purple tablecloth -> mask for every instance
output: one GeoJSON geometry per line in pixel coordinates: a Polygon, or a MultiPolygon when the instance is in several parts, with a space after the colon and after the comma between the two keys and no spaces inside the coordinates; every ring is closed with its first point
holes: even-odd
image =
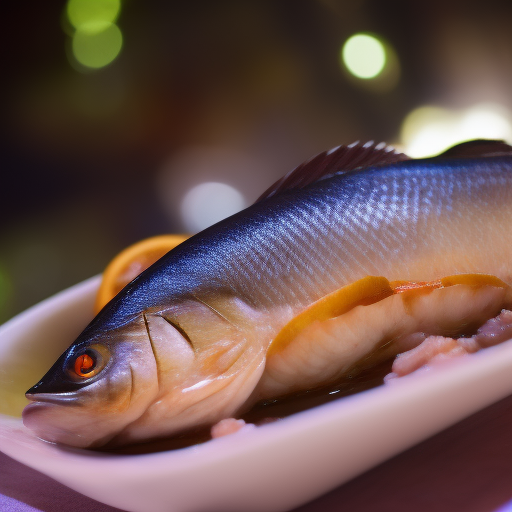
{"type": "MultiPolygon", "coordinates": [[[[508,504],[512,497],[512,395],[373,469],[324,496],[296,510],[296,512],[332,512],[342,510],[364,512],[458,512],[512,512],[512,505],[508,504]]],[[[48,512],[113,512],[117,509],[104,505],[81,495],[0,453],[0,512],[32,512],[36,510],[48,512]]]]}

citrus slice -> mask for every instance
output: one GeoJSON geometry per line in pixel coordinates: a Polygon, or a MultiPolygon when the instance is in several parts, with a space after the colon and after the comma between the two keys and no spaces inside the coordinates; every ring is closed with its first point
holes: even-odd
{"type": "Polygon", "coordinates": [[[99,312],[110,300],[130,282],[142,272],[172,249],[187,239],[190,235],[162,235],[143,240],[125,249],[114,258],[105,269],[100,287],[96,298],[95,307],[95,313],[99,312]]]}

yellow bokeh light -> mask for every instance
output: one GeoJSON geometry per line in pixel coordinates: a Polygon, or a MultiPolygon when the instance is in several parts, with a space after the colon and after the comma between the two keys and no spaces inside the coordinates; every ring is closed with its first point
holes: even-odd
{"type": "Polygon", "coordinates": [[[416,109],[407,115],[402,124],[401,133],[401,140],[406,153],[411,157],[420,158],[433,156],[456,144],[473,139],[500,139],[512,143],[512,116],[506,109],[501,106],[493,104],[479,104],[460,111],[454,111],[435,106],[423,106],[416,109]]]}
{"type": "Polygon", "coordinates": [[[372,35],[360,33],[352,36],[346,41],[341,50],[341,57],[342,61],[350,73],[359,78],[364,79],[371,79],[377,77],[384,69],[387,60],[385,47],[381,41],[372,35]]]}
{"type": "Polygon", "coordinates": [[[92,22],[80,26],[76,31],[73,37],[72,46],[73,54],[77,61],[84,66],[91,68],[100,68],[109,64],[117,57],[121,50],[122,46],[122,34],[119,28],[115,24],[106,22],[92,22]]]}
{"type": "Polygon", "coordinates": [[[80,29],[82,25],[94,22],[104,22],[113,23],[116,19],[120,10],[120,0],[69,0],[67,6],[67,15],[70,22],[76,29],[80,29]]]}

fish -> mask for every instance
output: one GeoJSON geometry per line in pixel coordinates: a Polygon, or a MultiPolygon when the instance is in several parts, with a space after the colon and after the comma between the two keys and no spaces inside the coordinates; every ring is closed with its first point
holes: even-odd
{"type": "Polygon", "coordinates": [[[99,313],[26,396],[30,401],[23,411],[23,423],[44,440],[82,448],[128,445],[173,435],[198,426],[213,425],[226,418],[236,417],[259,401],[325,386],[401,353],[428,336],[457,336],[471,333],[512,305],[512,147],[501,141],[475,140],[455,146],[435,158],[413,159],[382,143],[357,143],[328,150],[303,163],[272,185],[253,205],[189,238],[140,274],[117,295],[99,313]]]}

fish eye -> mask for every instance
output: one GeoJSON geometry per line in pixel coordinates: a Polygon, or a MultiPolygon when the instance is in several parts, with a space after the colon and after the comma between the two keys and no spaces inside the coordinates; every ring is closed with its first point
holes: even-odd
{"type": "Polygon", "coordinates": [[[82,377],[89,377],[93,373],[96,366],[96,359],[93,354],[92,356],[86,353],[79,356],[75,358],[74,369],[76,374],[82,377]]]}
{"type": "Polygon", "coordinates": [[[69,362],[68,371],[72,378],[77,379],[88,379],[98,374],[105,366],[109,358],[109,353],[107,348],[101,345],[92,345],[83,352],[77,355],[69,362]]]}

